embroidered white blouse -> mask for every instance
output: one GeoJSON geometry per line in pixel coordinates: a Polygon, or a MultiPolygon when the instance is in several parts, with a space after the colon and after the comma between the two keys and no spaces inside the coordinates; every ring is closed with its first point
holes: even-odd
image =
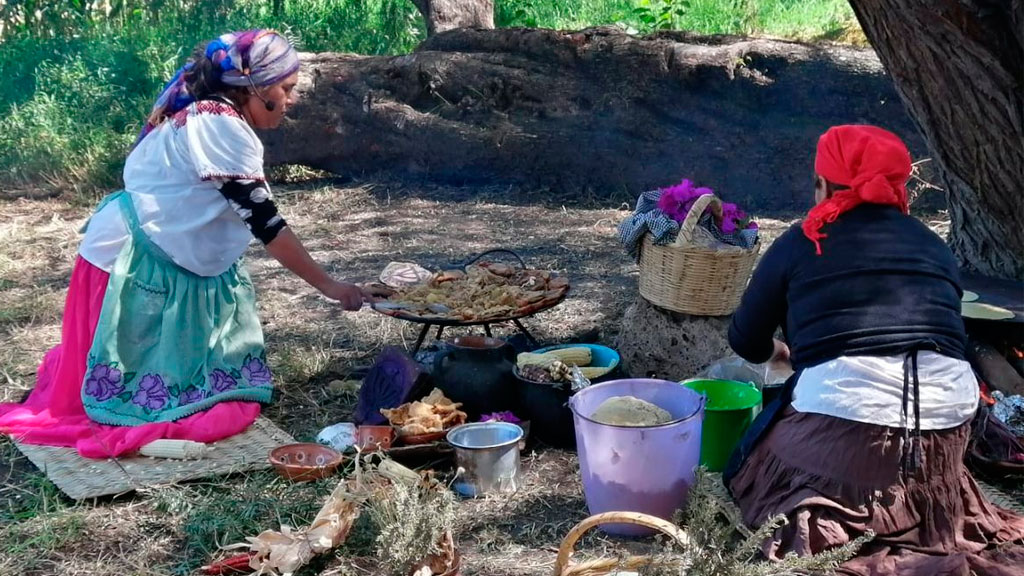
{"type": "MultiPolygon", "coordinates": [[[[253,202],[266,202],[272,199],[264,183],[263,146],[252,129],[230,104],[215,100],[203,100],[190,105],[147,135],[129,155],[124,168],[125,191],[129,192],[143,230],[151,240],[181,267],[201,276],[216,276],[227,270],[245,252],[253,236],[237,205],[233,206],[220,190],[226,180],[261,184],[252,189],[253,202]]],[[[129,236],[117,203],[110,203],[92,217],[79,249],[80,256],[108,273],[129,236]]],[[[284,224],[274,212],[275,224],[284,224]]]]}

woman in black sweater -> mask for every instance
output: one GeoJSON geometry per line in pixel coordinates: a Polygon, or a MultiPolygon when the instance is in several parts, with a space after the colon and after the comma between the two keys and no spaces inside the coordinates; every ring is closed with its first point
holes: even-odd
{"type": "Polygon", "coordinates": [[[994,550],[994,544],[1024,540],[1024,519],[987,503],[963,464],[970,424],[978,403],[978,383],[964,355],[966,336],[960,313],[961,291],[957,265],[945,242],[909,214],[905,186],[911,167],[909,152],[897,136],[872,126],[838,126],[821,136],[816,157],[816,205],[805,220],[776,240],[758,265],[730,327],[730,345],[750,362],[790,359],[795,370],[780,399],[765,407],[735,454],[725,478],[748,524],[758,525],[774,515],[784,514],[789,521],[764,546],[765,555],[776,559],[791,551],[804,555],[839,546],[871,530],[877,537],[839,572],[864,576],[954,574],[1024,575],[1024,548],[1015,545],[994,550]],[[780,326],[788,345],[772,338],[780,326]]]}

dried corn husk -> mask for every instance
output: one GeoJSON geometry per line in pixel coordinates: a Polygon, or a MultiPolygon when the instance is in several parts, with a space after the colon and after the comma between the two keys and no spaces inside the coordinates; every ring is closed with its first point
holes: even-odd
{"type": "Polygon", "coordinates": [[[342,481],[335,488],[309,527],[297,530],[283,525],[280,531],[267,530],[254,537],[246,537],[247,543],[234,544],[225,549],[248,547],[254,554],[249,566],[255,570],[257,575],[274,575],[289,576],[309,562],[314,555],[325,553],[344,542],[360,512],[360,500],[348,491],[347,481],[342,481]]]}
{"type": "Polygon", "coordinates": [[[420,474],[390,459],[383,459],[377,466],[377,471],[383,476],[394,482],[400,482],[412,486],[417,485],[422,479],[420,474]]]}

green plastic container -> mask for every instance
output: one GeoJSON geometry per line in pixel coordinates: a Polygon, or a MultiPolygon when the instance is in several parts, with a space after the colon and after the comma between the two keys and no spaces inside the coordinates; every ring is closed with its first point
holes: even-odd
{"type": "Polygon", "coordinates": [[[706,397],[705,416],[702,428],[702,433],[700,463],[709,470],[717,472],[724,470],[733,450],[759,410],[762,402],[762,394],[753,384],[728,380],[699,379],[684,381],[682,384],[706,397]]]}

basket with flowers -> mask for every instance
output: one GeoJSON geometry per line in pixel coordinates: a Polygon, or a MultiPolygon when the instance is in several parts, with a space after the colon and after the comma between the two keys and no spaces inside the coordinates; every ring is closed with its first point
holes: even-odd
{"type": "Polygon", "coordinates": [[[620,225],[620,239],[638,260],[640,268],[640,294],[658,307],[694,315],[715,316],[731,314],[738,305],[760,248],[757,223],[735,204],[722,202],[710,188],[695,185],[691,180],[684,180],[677,185],[643,193],[639,199],[636,212],[620,225]]]}

